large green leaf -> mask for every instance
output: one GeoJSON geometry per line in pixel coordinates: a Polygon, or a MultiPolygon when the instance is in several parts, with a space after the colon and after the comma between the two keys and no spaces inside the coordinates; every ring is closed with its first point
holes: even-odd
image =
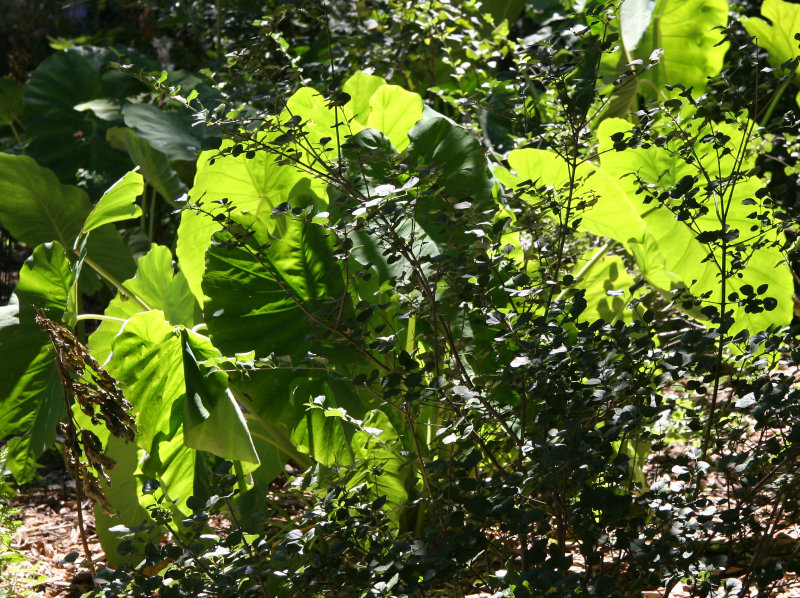
{"type": "MultiPolygon", "coordinates": [[[[104,469],[110,480],[110,485],[101,479],[100,484],[112,512],[107,514],[99,503],[95,503],[94,508],[96,531],[109,563],[113,566],[119,566],[125,563],[131,565],[132,554],[125,558],[117,551],[122,542],[121,535],[109,530],[120,525],[130,528],[135,528],[151,523],[150,517],[139,501],[140,493],[135,476],[140,458],[144,453],[137,446],[111,434],[103,422],[93,423],[77,404],[73,403],[72,416],[78,428],[92,431],[103,446],[103,454],[115,462],[113,467],[104,469]]],[[[155,528],[148,532],[140,532],[141,539],[155,539],[159,532],[155,528]]]]}
{"type": "Polygon", "coordinates": [[[769,60],[773,67],[778,68],[785,62],[800,55],[800,42],[795,39],[795,35],[800,34],[800,5],[780,0],[764,0],[761,6],[761,13],[764,18],[750,17],[742,17],[742,23],[749,34],[756,38],[756,43],[768,51],[769,55],[769,60]]]}
{"type": "MultiPolygon", "coordinates": [[[[106,370],[118,380],[126,398],[131,402],[139,431],[135,444],[146,452],[147,458],[140,463],[137,472],[137,485],[141,486],[144,478],[154,478],[161,481],[168,496],[184,499],[192,494],[196,451],[184,445],[183,422],[185,389],[181,341],[173,326],[166,321],[162,312],[154,310],[136,314],[127,321],[113,342],[111,359],[106,363],[106,370]]],[[[142,499],[142,504],[149,504],[150,498],[142,499]]],[[[185,504],[177,507],[186,513],[185,504]]]]}
{"type": "Polygon", "coordinates": [[[57,320],[66,308],[68,295],[74,276],[62,246],[56,243],[38,246],[23,266],[16,292],[23,305],[16,304],[16,299],[6,306],[0,307],[0,360],[3,364],[3,374],[0,378],[0,438],[10,436],[8,466],[19,483],[29,481],[34,473],[37,459],[55,440],[56,426],[66,411],[63,390],[55,363],[54,351],[47,336],[34,321],[33,306],[45,310],[48,316],[57,320]]]}
{"type": "MultiPolygon", "coordinates": [[[[318,201],[326,195],[324,182],[300,173],[289,166],[278,166],[278,158],[265,152],[257,152],[253,159],[247,159],[244,155],[219,157],[211,161],[218,152],[205,152],[199,159],[193,188],[190,193],[192,202],[204,201],[203,209],[215,214],[223,211],[223,206],[211,202],[226,198],[237,211],[247,212],[259,217],[268,218],[274,208],[283,203],[306,203],[311,197],[318,201]]],[[[220,228],[220,224],[205,214],[198,214],[191,210],[183,210],[178,231],[177,253],[181,268],[193,293],[201,305],[204,300],[201,281],[205,267],[205,251],[209,247],[212,233],[220,228]]],[[[225,142],[222,148],[232,147],[233,142],[225,142]]]]}
{"type": "Polygon", "coordinates": [[[122,113],[126,125],[134,130],[139,136],[148,141],[153,148],[166,155],[171,160],[184,160],[193,161],[197,159],[202,147],[202,128],[192,127],[192,119],[190,115],[185,113],[164,112],[155,106],[147,104],[128,104],[123,107],[122,113]]]}
{"type": "Polygon", "coordinates": [[[728,19],[728,5],[726,0],[659,0],[653,14],[651,24],[642,37],[634,53],[634,57],[647,60],[655,50],[660,48],[664,50],[658,65],[643,75],[660,88],[667,84],[682,84],[687,87],[693,87],[696,94],[702,93],[706,86],[707,78],[720,72],[729,43],[723,43],[722,33],[719,28],[726,26],[728,19]]]}
{"type": "Polygon", "coordinates": [[[619,13],[619,26],[623,43],[626,49],[630,51],[635,50],[642,37],[650,25],[653,13],[656,7],[656,0],[624,0],[620,6],[619,13]]]}
{"type": "MultiPolygon", "coordinates": [[[[341,142],[368,126],[388,129],[387,136],[397,148],[408,146],[409,128],[423,116],[421,98],[398,87],[386,85],[382,79],[359,72],[344,84],[344,91],[350,95],[350,101],[335,111],[320,93],[310,88],[300,88],[287,102],[287,108],[280,116],[280,122],[286,123],[293,117],[299,117],[305,134],[303,143],[289,145],[292,152],[299,150],[310,166],[322,154],[329,158],[334,157],[337,121],[341,142]],[[328,151],[323,152],[321,140],[330,139],[325,145],[328,151]]],[[[257,152],[250,160],[243,154],[218,157],[218,151],[202,153],[198,161],[197,171],[190,195],[192,203],[204,202],[203,209],[217,215],[225,209],[222,205],[210,203],[225,198],[236,212],[247,212],[261,218],[271,213],[274,208],[285,202],[295,205],[308,203],[310,199],[319,204],[328,196],[324,179],[299,172],[289,165],[279,165],[280,158],[263,151],[257,152]]],[[[200,283],[204,268],[204,252],[209,246],[212,233],[221,227],[209,216],[186,209],[182,215],[178,235],[177,254],[192,291],[200,303],[205,302],[200,283]]],[[[442,146],[441,140],[428,139],[420,129],[420,144],[433,146],[418,151],[433,153],[439,147],[439,157],[444,157],[448,151],[461,150],[469,144],[469,152],[481,151],[478,145],[463,129],[453,126],[461,131],[462,137],[442,146]]],[[[458,166],[456,162],[459,158],[470,159],[466,154],[450,159],[452,179],[458,166]]],[[[236,144],[228,140],[221,149],[230,148],[236,144]]],[[[278,135],[272,134],[265,142],[273,141],[278,135]]],[[[472,163],[466,163],[463,168],[470,169],[472,163]]]]}
{"type": "Polygon", "coordinates": [[[138,300],[134,300],[125,295],[115,297],[106,309],[100,325],[89,338],[89,346],[96,359],[103,363],[111,352],[112,344],[123,323],[135,314],[147,309],[156,309],[162,311],[165,319],[173,325],[194,326],[197,321],[196,316],[199,309],[183,274],[174,272],[171,252],[168,248],[154,244],[149,252],[138,260],[138,265],[135,277],[123,282],[124,288],[138,300]]]}
{"type": "Polygon", "coordinates": [[[180,339],[173,326],[166,321],[162,312],[155,310],[136,314],[126,321],[112,345],[112,357],[105,365],[107,371],[119,381],[126,397],[132,404],[139,431],[136,438],[136,445],[148,452],[153,451],[156,437],[163,441],[173,438],[182,424],[184,385],[183,364],[180,339]]]}
{"type": "MultiPolygon", "coordinates": [[[[493,181],[483,147],[466,130],[441,117],[431,117],[419,121],[408,134],[411,142],[404,153],[416,173],[428,173],[420,177],[425,181],[411,191],[416,193],[418,188],[432,191],[424,194],[424,201],[419,201],[413,214],[399,222],[395,232],[405,238],[417,237],[419,243],[415,251],[427,259],[447,252],[449,259],[460,259],[475,251],[476,240],[464,225],[469,215],[480,212],[486,214],[497,208],[492,195],[493,181]]],[[[373,241],[362,236],[363,253],[382,254],[382,250],[373,245],[373,241]]],[[[386,256],[381,256],[376,263],[380,273],[391,272],[396,268],[381,263],[386,261],[386,256]]],[[[432,275],[440,266],[437,258],[424,265],[427,274],[432,275]]]]}
{"type": "Polygon", "coordinates": [[[146,508],[156,504],[157,499],[150,495],[143,495],[144,482],[155,478],[161,485],[155,496],[162,495],[170,500],[162,506],[170,508],[176,516],[187,515],[192,512],[185,501],[194,494],[198,461],[197,451],[186,446],[183,437],[183,430],[180,426],[173,435],[160,430],[154,440],[152,451],[148,453],[147,458],[141,461],[135,475],[138,496],[142,497],[139,502],[146,508]]]}
{"type": "MultiPolygon", "coordinates": [[[[635,252],[631,248],[638,248],[649,238],[645,222],[640,216],[634,203],[614,177],[601,168],[587,162],[577,166],[570,197],[570,178],[568,164],[554,152],[534,149],[523,149],[511,151],[507,159],[515,175],[501,167],[495,168],[495,175],[505,186],[515,189],[524,181],[528,187],[521,197],[526,198],[531,196],[530,186],[537,187],[544,186],[553,188],[562,206],[557,219],[565,219],[568,202],[572,207],[572,219],[580,219],[578,229],[615,240],[641,260],[641,252],[635,252]],[[586,206],[582,209],[576,209],[582,204],[586,206]]],[[[600,318],[610,322],[622,319],[630,320],[632,313],[626,309],[631,297],[629,289],[634,283],[619,256],[605,254],[605,249],[594,249],[581,259],[575,268],[576,288],[584,290],[587,306],[580,319],[592,321],[600,318]]],[[[650,246],[650,260],[640,267],[642,273],[670,287],[673,274],[666,269],[658,246],[650,246]]]]}
{"type": "Polygon", "coordinates": [[[263,370],[249,373],[245,376],[238,376],[231,374],[231,387],[238,401],[246,410],[246,417],[262,466],[254,475],[255,479],[266,485],[279,474],[284,464],[291,459],[303,468],[310,466],[313,462],[303,453],[298,451],[290,439],[293,430],[303,417],[306,408],[292,392],[293,388],[305,382],[306,378],[298,378],[296,373],[287,368],[279,370],[263,370]]]}
{"type": "MultiPolygon", "coordinates": [[[[197,448],[231,459],[245,459],[255,463],[259,461],[242,413],[227,390],[227,375],[199,363],[205,357],[218,357],[219,353],[208,340],[186,330],[178,333],[175,327],[166,321],[162,312],[155,310],[135,314],[126,322],[114,339],[107,370],[119,380],[123,391],[132,404],[139,430],[135,443],[148,454],[137,470],[137,484],[146,478],[156,478],[164,484],[164,491],[173,498],[187,498],[193,492],[197,448]]],[[[149,504],[150,498],[142,499],[142,505],[149,504]]],[[[181,511],[186,512],[185,506],[179,505],[181,511]]]]}
{"type": "Polygon", "coordinates": [[[141,84],[109,66],[111,61],[117,61],[121,58],[109,50],[96,48],[81,48],[53,54],[40,63],[31,75],[24,96],[26,108],[23,121],[26,132],[32,140],[26,152],[43,165],[53,169],[63,182],[74,182],[77,169],[83,168],[114,180],[130,168],[126,155],[112,148],[104,137],[110,123],[98,117],[90,110],[81,110],[80,106],[100,98],[121,99],[142,89],[141,84]]]}
{"type": "MultiPolygon", "coordinates": [[[[602,168],[619,179],[619,183],[633,201],[664,256],[667,269],[676,274],[695,295],[712,293],[706,301],[719,304],[721,288],[717,263],[721,260],[720,252],[697,240],[697,234],[665,208],[644,203],[636,193],[637,185],[630,173],[635,173],[646,182],[661,188],[674,185],[682,178],[699,174],[697,166],[679,159],[667,148],[630,148],[620,152],[613,151],[612,134],[629,131],[632,125],[618,119],[607,119],[598,129],[602,168]]],[[[791,320],[793,283],[791,273],[778,248],[766,246],[746,254],[746,266],[737,276],[728,278],[727,294],[740,291],[745,284],[756,288],[765,283],[769,284],[767,295],[777,299],[778,305],[774,312],[746,313],[743,306],[734,308],[735,325],[731,332],[746,329],[756,333],[773,325],[785,325],[791,320]]],[[[739,231],[738,243],[749,243],[761,234],[769,244],[780,239],[774,232],[751,232],[751,227],[758,224],[750,215],[764,210],[761,200],[754,199],[758,190],[764,184],[756,177],[749,177],[737,182],[732,194],[728,193],[716,202],[701,186],[697,197],[711,209],[708,214],[699,218],[696,223],[700,232],[711,232],[720,230],[720,222],[715,205],[726,206],[728,227],[739,231]]],[[[727,145],[732,151],[730,155],[718,155],[709,144],[698,143],[695,148],[701,164],[712,177],[725,181],[735,169],[735,158],[743,133],[734,125],[715,124],[715,131],[730,138],[727,145]]],[[[752,167],[752,156],[741,167],[746,170],[752,167]]]]}
{"type": "Polygon", "coordinates": [[[591,322],[600,319],[610,323],[618,321],[631,321],[634,311],[627,309],[632,297],[630,288],[634,285],[634,281],[626,270],[623,260],[619,255],[604,255],[604,248],[591,250],[579,260],[575,269],[576,287],[585,291],[584,297],[587,303],[587,308],[578,316],[581,320],[591,322]]]}
{"type": "MultiPolygon", "coordinates": [[[[423,103],[420,95],[406,90],[398,86],[387,84],[382,78],[359,71],[349,78],[344,84],[342,90],[351,97],[345,106],[347,115],[350,115],[362,126],[379,130],[387,137],[398,151],[404,150],[409,144],[408,133],[415,123],[423,118],[423,103]]],[[[350,132],[356,135],[358,127],[350,132]]]]}
{"type": "Polygon", "coordinates": [[[354,117],[361,123],[367,123],[371,109],[370,100],[374,93],[381,87],[386,85],[386,81],[380,77],[362,72],[358,71],[345,82],[342,87],[342,91],[349,95],[350,99],[347,105],[354,117]]]}
{"type": "Polygon", "coordinates": [[[396,508],[406,504],[408,497],[406,482],[410,473],[408,452],[404,450],[400,436],[385,413],[378,410],[371,410],[366,415],[359,430],[354,434],[351,443],[355,457],[360,465],[355,476],[348,482],[351,487],[366,481],[372,488],[376,498],[386,496],[388,509],[397,513],[396,508]],[[374,469],[377,465],[382,472],[375,476],[374,469]]]}
{"type": "Polygon", "coordinates": [[[488,11],[496,25],[499,25],[503,20],[507,20],[509,23],[513,23],[520,15],[528,3],[524,0],[489,0],[482,3],[483,7],[488,11]]]}
{"type": "Polygon", "coordinates": [[[292,388],[292,394],[297,405],[303,408],[303,414],[292,430],[291,439],[300,451],[309,455],[316,461],[330,467],[348,465],[354,462],[354,455],[351,440],[355,431],[352,425],[346,421],[346,416],[357,410],[354,415],[358,416],[362,410],[356,396],[348,392],[348,387],[318,380],[308,380],[292,388]],[[308,404],[314,407],[302,407],[308,404]]]}
{"type": "MultiPolygon", "coordinates": [[[[246,249],[226,246],[227,233],[218,233],[207,255],[207,268],[203,280],[208,328],[215,345],[227,355],[252,351],[260,358],[272,354],[284,356],[299,364],[311,353],[317,353],[346,366],[353,361],[352,351],[343,342],[331,347],[325,328],[315,323],[315,317],[333,324],[339,312],[339,301],[346,299],[340,264],[335,260],[321,226],[287,218],[287,227],[280,239],[269,239],[267,224],[241,215],[237,220],[255,232],[246,249]],[[251,252],[260,252],[257,260],[251,252]]],[[[327,405],[342,407],[358,415],[363,408],[354,390],[335,381],[321,368],[310,363],[310,371],[320,372],[311,378],[303,375],[309,368],[254,372],[245,379],[233,381],[254,423],[257,438],[297,461],[293,453],[307,454],[324,464],[352,463],[350,443],[352,427],[335,418],[326,417],[320,409],[307,409],[306,404],[323,395],[327,405]]]]}
{"type": "Polygon", "coordinates": [[[29,157],[0,154],[0,193],[4,199],[0,207],[0,222],[17,240],[33,246],[52,241],[57,241],[65,248],[70,250],[90,210],[90,202],[85,192],[81,188],[61,184],[51,170],[42,167],[29,157]]]}
{"type": "MultiPolygon", "coordinates": [[[[0,222],[17,240],[33,246],[56,240],[67,250],[71,250],[91,209],[88,197],[82,189],[68,185],[62,185],[50,170],[42,167],[29,157],[0,154],[0,194],[3,198],[0,208],[0,222]]],[[[94,230],[89,237],[86,249],[87,262],[119,280],[126,278],[132,274],[134,266],[130,252],[117,231],[110,224],[94,230]]]]}
{"type": "Polygon", "coordinates": [[[282,117],[282,122],[293,116],[299,116],[302,122],[305,141],[300,146],[313,153],[321,153],[325,144],[327,148],[324,157],[330,159],[336,157],[336,149],[337,129],[340,140],[343,144],[346,138],[357,133],[363,128],[363,124],[353,119],[353,113],[347,105],[334,109],[321,93],[310,87],[305,87],[300,89],[291,96],[287,102],[285,111],[282,117]],[[323,144],[320,140],[331,139],[331,143],[323,144]]]}
{"type": "Polygon", "coordinates": [[[259,463],[259,459],[242,412],[228,389],[228,376],[220,370],[209,368],[198,361],[208,357],[217,357],[218,353],[208,340],[200,337],[184,328],[181,332],[181,338],[186,395],[183,420],[185,444],[190,447],[206,451],[228,460],[259,463]]]}
{"type": "Polygon", "coordinates": [[[665,254],[662,252],[654,235],[648,231],[642,239],[630,239],[626,247],[631,253],[636,261],[638,269],[653,286],[664,291],[670,291],[684,286],[680,277],[668,268],[665,254]]]}
{"type": "Polygon", "coordinates": [[[478,141],[468,132],[445,118],[435,117],[421,120],[409,131],[408,135],[411,141],[406,153],[417,158],[420,164],[429,167],[434,167],[438,170],[439,184],[443,187],[442,191],[451,199],[469,198],[477,207],[492,197],[493,182],[484,150],[478,141]]]}
{"type": "Polygon", "coordinates": [[[412,128],[423,116],[423,102],[420,95],[394,85],[385,85],[378,88],[369,100],[370,109],[366,125],[370,128],[378,129],[386,135],[398,151],[403,151],[410,143],[409,132],[412,128]]]}
{"type": "MultiPolygon", "coordinates": [[[[32,335],[33,330],[8,330],[4,328],[0,333],[0,354],[7,355],[13,347],[15,358],[5,362],[4,375],[9,377],[9,382],[0,386],[3,397],[0,403],[4,412],[0,424],[0,432],[6,437],[11,436],[6,445],[8,451],[7,466],[20,485],[33,479],[37,465],[36,459],[46,450],[51,447],[56,437],[57,425],[66,412],[63,391],[55,364],[52,346],[40,345],[33,351],[31,346],[17,340],[23,335],[32,335]]],[[[4,312],[9,306],[3,306],[4,312]]]]}
{"type": "MultiPolygon", "coordinates": [[[[108,531],[112,528],[122,525],[130,529],[152,523],[149,516],[140,503],[141,485],[135,476],[141,452],[134,445],[110,435],[104,446],[104,454],[116,462],[114,467],[106,471],[112,481],[110,485],[103,485],[103,491],[114,512],[113,515],[108,514],[97,503],[94,508],[96,532],[110,565],[118,567],[124,563],[132,566],[136,564],[129,561],[130,557],[126,558],[119,554],[118,549],[121,543],[121,534],[108,531]]],[[[156,539],[157,529],[149,533],[141,532],[143,539],[156,539]]]]}
{"type": "Polygon", "coordinates": [[[286,354],[297,352],[303,354],[308,346],[307,335],[324,332],[305,314],[318,312],[326,299],[333,299],[332,307],[342,297],[344,290],[342,275],[322,228],[317,225],[287,218],[287,229],[278,240],[269,237],[269,224],[258,218],[241,216],[237,219],[255,232],[244,247],[229,247],[230,234],[217,233],[215,242],[207,252],[207,267],[201,286],[207,298],[204,307],[208,328],[215,345],[226,355],[254,350],[259,358],[271,353],[286,354]]]}
{"type": "Polygon", "coordinates": [[[74,280],[74,274],[64,248],[57,242],[43,244],[35,248],[33,253],[24,264],[20,272],[20,279],[15,292],[23,306],[23,311],[27,311],[28,306],[43,309],[48,317],[55,320],[59,319],[67,306],[69,290],[74,280]]]}
{"type": "Polygon", "coordinates": [[[173,168],[165,154],[153,148],[150,144],[131,129],[123,127],[112,127],[107,134],[107,138],[113,147],[127,152],[133,162],[138,165],[145,181],[155,189],[166,200],[174,205],[175,199],[186,193],[188,189],[173,168]]]}
{"type": "Polygon", "coordinates": [[[610,83],[623,73],[631,71],[630,60],[649,63],[658,50],[664,50],[656,65],[645,71],[639,69],[635,78],[629,79],[614,89],[615,98],[606,108],[602,117],[625,116],[635,105],[637,93],[649,98],[669,94],[664,85],[682,85],[693,88],[694,94],[699,95],[705,90],[708,77],[715,76],[721,71],[728,43],[723,43],[721,30],[728,22],[728,0],[658,0],[653,8],[651,0],[625,0],[620,7],[620,20],[611,23],[612,30],[621,32],[624,48],[612,54],[604,54],[601,60],[601,71],[605,82],[610,83]],[[650,25],[641,33],[646,17],[650,25]]]}
{"type": "MultiPolygon", "coordinates": [[[[508,162],[514,174],[501,167],[495,167],[495,175],[506,186],[514,190],[522,183],[528,181],[537,187],[542,185],[554,188],[562,205],[561,212],[556,218],[566,218],[567,203],[571,202],[572,219],[580,218],[579,229],[615,240],[626,246],[631,239],[642,239],[646,231],[646,226],[628,195],[610,174],[585,161],[577,167],[571,197],[569,191],[570,178],[568,164],[553,151],[534,149],[522,149],[509,152],[508,162]],[[575,209],[582,203],[587,204],[583,210],[575,209]]],[[[530,197],[531,193],[527,191],[522,197],[530,197]]]]}
{"type": "Polygon", "coordinates": [[[93,208],[83,226],[83,232],[86,233],[96,229],[102,225],[139,217],[141,213],[141,208],[135,204],[136,198],[142,194],[144,186],[142,176],[138,172],[130,171],[108,189],[93,208]]]}

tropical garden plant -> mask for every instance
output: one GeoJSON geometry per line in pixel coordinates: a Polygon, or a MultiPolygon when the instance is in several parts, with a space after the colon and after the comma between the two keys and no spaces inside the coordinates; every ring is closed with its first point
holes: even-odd
{"type": "Polygon", "coordinates": [[[104,595],[231,595],[430,595],[479,588],[516,596],[631,596],[658,589],[666,596],[681,582],[697,595],[771,590],[798,562],[789,531],[797,519],[796,431],[799,427],[795,306],[796,165],[778,158],[797,141],[784,90],[793,84],[798,52],[788,3],[765,1],[761,18],[730,22],[725,0],[626,2],[526,9],[510,4],[378,3],[347,17],[340,4],[311,9],[283,6],[257,23],[260,38],[229,55],[229,74],[164,72],[132,51],[76,47],[52,55],[35,70],[5,120],[16,136],[0,159],[0,224],[33,252],[22,268],[12,303],[0,309],[0,347],[8,375],[0,381],[0,431],[16,481],[32,479],[39,456],[58,439],[80,491],[95,499],[98,535],[116,572],[96,571],[104,595]],[[276,479],[288,477],[302,507],[293,515],[270,493],[276,479]],[[206,523],[220,512],[233,523],[229,535],[213,537],[206,523]],[[763,74],[747,88],[731,84],[749,64],[763,74]],[[70,71],[93,82],[62,98],[70,71]],[[361,40],[365,71],[340,39],[361,40]]]}

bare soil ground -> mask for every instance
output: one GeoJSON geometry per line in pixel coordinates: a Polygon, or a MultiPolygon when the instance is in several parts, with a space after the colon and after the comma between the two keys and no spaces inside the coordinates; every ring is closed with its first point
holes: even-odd
{"type": "MultiPolygon", "coordinates": [[[[25,555],[33,566],[32,573],[26,581],[18,577],[17,591],[48,598],[77,598],[92,587],[92,576],[87,569],[79,566],[85,558],[80,535],[73,480],[62,470],[55,470],[45,474],[39,482],[29,486],[10,503],[12,507],[19,510],[23,525],[17,529],[12,547],[25,555]],[[73,552],[81,554],[73,563],[64,562],[65,558],[73,552]]],[[[95,534],[94,519],[91,504],[87,500],[83,505],[83,514],[87,538],[92,558],[96,565],[104,563],[105,555],[95,534]]]]}

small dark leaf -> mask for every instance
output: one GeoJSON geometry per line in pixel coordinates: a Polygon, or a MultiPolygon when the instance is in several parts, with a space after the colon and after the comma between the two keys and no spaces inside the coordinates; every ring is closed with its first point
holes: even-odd
{"type": "Polygon", "coordinates": [[[283,216],[292,211],[292,205],[286,202],[283,202],[277,206],[273,209],[271,215],[273,218],[283,216]]]}
{"type": "Polygon", "coordinates": [[[152,494],[160,487],[160,482],[155,479],[149,479],[144,482],[142,489],[143,495],[147,495],[152,494]]]}

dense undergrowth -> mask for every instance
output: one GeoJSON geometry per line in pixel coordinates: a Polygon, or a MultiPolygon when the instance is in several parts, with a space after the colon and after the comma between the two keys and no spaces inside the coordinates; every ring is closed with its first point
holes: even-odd
{"type": "MultiPolygon", "coordinates": [[[[62,39],[22,84],[3,79],[0,224],[33,253],[23,266],[12,302],[0,310],[0,349],[8,375],[0,380],[0,432],[16,482],[31,480],[41,453],[56,443],[82,494],[94,499],[98,533],[111,567],[94,567],[98,596],[435,596],[482,591],[511,596],[668,596],[679,583],[694,596],[771,595],[797,571],[799,399],[797,376],[797,65],[800,10],[780,0],[730,6],[724,0],[628,1],[622,3],[382,2],[262,6],[247,38],[230,3],[215,2],[213,17],[180,22],[178,41],[206,52],[207,67],[178,70],[167,45],[105,32],[105,46],[62,39]],[[207,523],[219,515],[230,520],[230,531],[217,536],[207,523]]],[[[174,9],[151,3],[153,17],[168,33],[174,9]]],[[[186,3],[185,15],[206,4],[186,3]]]]}

